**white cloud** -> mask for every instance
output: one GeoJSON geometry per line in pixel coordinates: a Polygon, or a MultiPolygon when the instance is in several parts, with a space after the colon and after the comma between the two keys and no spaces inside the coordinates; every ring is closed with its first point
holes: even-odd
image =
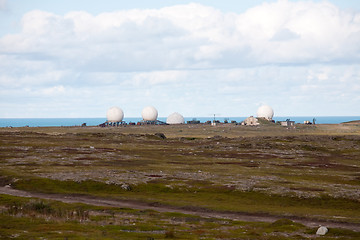
{"type": "Polygon", "coordinates": [[[134,75],[132,81],[137,87],[141,86],[156,85],[166,83],[172,83],[183,80],[187,77],[186,73],[182,71],[157,71],[153,72],[139,73],[134,75]]]}
{"type": "Polygon", "coordinates": [[[287,41],[297,39],[301,38],[299,37],[301,36],[297,34],[286,28],[284,28],[275,33],[273,37],[270,39],[273,41],[287,41]]]}
{"type": "MultiPolygon", "coordinates": [[[[56,117],[70,116],[74,117],[95,116],[104,116],[106,109],[111,106],[117,105],[123,108],[127,117],[139,116],[143,107],[150,104],[158,108],[160,116],[166,116],[175,111],[180,112],[186,116],[207,116],[212,113],[220,113],[222,117],[231,116],[245,116],[254,115],[259,103],[266,103],[274,107],[276,116],[287,115],[333,115],[334,113],[346,115],[349,111],[354,112],[354,106],[360,104],[358,97],[360,93],[360,70],[360,65],[342,66],[333,66],[331,70],[327,72],[329,79],[322,81],[316,77],[327,69],[320,65],[309,66],[286,67],[282,66],[266,66],[255,68],[208,70],[149,72],[127,74],[123,76],[115,74],[111,75],[115,82],[93,85],[86,84],[66,85],[57,82],[45,87],[28,85],[24,88],[7,89],[1,88],[0,93],[0,102],[20,102],[16,109],[23,109],[23,111],[17,111],[18,114],[27,110],[27,106],[21,103],[28,103],[32,105],[34,115],[41,117],[47,116],[56,117]],[[131,82],[138,78],[140,86],[134,86],[131,82]],[[308,74],[313,74],[314,80],[308,80],[308,74]],[[162,82],[150,82],[161,78],[162,82]],[[116,79],[123,79],[123,81],[116,82],[116,79]],[[170,77],[171,83],[166,82],[170,77]],[[347,81],[341,82],[342,77],[347,81]]],[[[101,77],[100,73],[83,76],[95,81],[101,77]]],[[[8,113],[4,111],[2,116],[8,113]]]]}
{"type": "Polygon", "coordinates": [[[58,86],[56,86],[48,88],[42,89],[39,93],[42,95],[50,96],[54,97],[54,95],[62,94],[66,92],[66,90],[64,86],[60,85],[58,86]]]}
{"type": "Polygon", "coordinates": [[[359,39],[359,29],[360,25],[357,19],[359,15],[346,12],[343,12],[335,6],[327,2],[315,3],[309,1],[305,2],[301,1],[297,2],[279,1],[277,3],[271,4],[264,4],[249,10],[244,14],[239,16],[239,21],[238,25],[239,31],[249,34],[246,40],[252,47],[253,53],[258,61],[265,63],[300,63],[305,62],[309,63],[334,61],[344,58],[359,57],[359,48],[353,44],[353,38],[359,39]],[[288,33],[294,34],[295,38],[290,38],[286,41],[279,42],[273,41],[268,41],[278,37],[285,28],[288,33]]]}
{"type": "Polygon", "coordinates": [[[28,58],[39,56],[46,58],[55,58],[62,67],[102,71],[114,71],[155,70],[204,67],[227,67],[238,67],[251,65],[281,63],[289,64],[343,61],[359,61],[360,45],[355,43],[360,42],[360,14],[342,11],[332,4],[325,2],[316,3],[310,2],[293,2],[280,0],[274,3],[265,3],[253,8],[242,14],[224,13],[213,8],[197,4],[182,5],[152,10],[129,10],[105,13],[94,16],[85,12],[71,12],[63,16],[37,10],[25,14],[22,20],[22,33],[10,35],[0,38],[0,45],[3,53],[23,55],[28,58]]]}
{"type": "Polygon", "coordinates": [[[227,115],[244,116],[253,115],[259,103],[265,102],[273,106],[277,114],[283,115],[320,114],[329,114],[325,102],[329,102],[339,113],[352,109],[359,104],[360,56],[360,13],[343,11],[336,6],[327,2],[297,1],[280,0],[272,3],[264,3],[240,14],[222,12],[214,8],[196,4],[180,5],[158,9],[105,12],[95,16],[83,11],[72,12],[62,15],[37,10],[26,13],[22,19],[22,27],[19,33],[6,35],[0,38],[0,102],[15,103],[29,102],[36,116],[46,113],[50,116],[70,115],[69,109],[82,109],[77,112],[71,112],[71,116],[88,112],[90,116],[101,116],[108,107],[117,103],[123,107],[127,116],[137,116],[144,105],[156,105],[164,116],[176,110],[187,116],[199,116],[217,112],[227,115]],[[50,104],[61,103],[58,108],[51,110],[50,104]],[[38,109],[33,109],[37,102],[38,109]]]}

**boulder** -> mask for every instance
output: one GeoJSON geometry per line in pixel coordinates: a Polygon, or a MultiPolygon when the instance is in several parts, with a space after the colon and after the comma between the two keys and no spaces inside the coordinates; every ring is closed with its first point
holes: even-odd
{"type": "Polygon", "coordinates": [[[121,186],[122,189],[127,191],[131,191],[132,189],[133,188],[129,185],[125,183],[124,182],[121,186]]]}
{"type": "Polygon", "coordinates": [[[328,232],[328,228],[323,226],[319,227],[316,233],[316,235],[324,235],[328,232]]]}
{"type": "Polygon", "coordinates": [[[155,133],[154,135],[162,139],[166,139],[166,138],[165,134],[161,133],[155,133]]]}

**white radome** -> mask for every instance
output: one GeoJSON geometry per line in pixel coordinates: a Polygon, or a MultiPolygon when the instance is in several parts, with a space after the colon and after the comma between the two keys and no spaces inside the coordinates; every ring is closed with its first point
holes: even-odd
{"type": "Polygon", "coordinates": [[[157,119],[158,115],[158,111],[152,106],[147,106],[149,107],[145,107],[142,111],[141,114],[144,121],[155,121],[157,119]]]}
{"type": "Polygon", "coordinates": [[[180,114],[176,112],[175,112],[171,114],[170,114],[167,119],[166,122],[168,124],[184,124],[185,122],[184,117],[180,114]]]}
{"type": "Polygon", "coordinates": [[[110,108],[109,108],[106,115],[107,117],[107,121],[110,122],[121,122],[123,120],[124,114],[123,110],[118,107],[112,107],[110,108]]]}
{"type": "Polygon", "coordinates": [[[272,120],[273,116],[274,116],[274,112],[272,108],[270,106],[266,105],[262,105],[262,106],[258,108],[257,113],[257,117],[260,118],[264,118],[268,120],[272,120]]]}

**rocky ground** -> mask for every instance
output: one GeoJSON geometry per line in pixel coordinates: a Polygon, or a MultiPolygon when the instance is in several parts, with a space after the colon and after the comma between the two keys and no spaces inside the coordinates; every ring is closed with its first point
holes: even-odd
{"type": "MultiPolygon", "coordinates": [[[[51,189],[47,188],[44,180],[83,184],[88,183],[104,184],[104,190],[116,186],[122,191],[117,196],[114,192],[110,197],[125,200],[132,200],[149,203],[154,202],[167,206],[172,203],[177,207],[203,207],[213,211],[224,212],[228,211],[235,212],[264,213],[277,216],[312,217],[356,224],[360,223],[359,215],[352,208],[360,207],[360,126],[356,124],[338,125],[297,126],[293,128],[284,128],[276,125],[255,127],[241,126],[227,124],[214,127],[206,125],[186,126],[137,126],[113,128],[26,128],[0,129],[0,152],[1,170],[0,185],[12,188],[51,193],[51,189]],[[247,202],[234,196],[252,197],[257,195],[266,198],[270,202],[265,204],[247,202]],[[312,213],[306,211],[308,202],[319,202],[319,208],[312,213]],[[280,199],[286,207],[272,206],[272,201],[280,201],[274,199],[280,199]],[[208,197],[215,200],[205,202],[208,197]],[[292,202],[305,202],[297,205],[292,202]],[[39,185],[34,188],[36,180],[39,185]],[[34,182],[31,188],[30,181],[34,182]]],[[[82,191],[64,187],[53,192],[62,191],[77,193],[82,191]]],[[[100,194],[99,190],[88,188],[88,195],[100,194]]]]}
{"type": "Polygon", "coordinates": [[[327,194],[334,197],[344,197],[352,199],[360,199],[359,176],[360,168],[358,160],[360,149],[360,136],[334,136],[320,135],[284,136],[264,136],[230,138],[219,136],[207,138],[170,138],[164,139],[152,134],[147,134],[130,135],[117,132],[106,133],[78,133],[63,134],[27,132],[23,133],[1,131],[3,143],[1,147],[2,168],[20,171],[35,176],[61,180],[83,181],[90,179],[107,183],[120,185],[144,183],[165,178],[171,187],[185,185],[187,181],[208,181],[214,184],[219,184],[242,191],[254,190],[277,194],[292,194],[302,197],[311,197],[327,194]]]}

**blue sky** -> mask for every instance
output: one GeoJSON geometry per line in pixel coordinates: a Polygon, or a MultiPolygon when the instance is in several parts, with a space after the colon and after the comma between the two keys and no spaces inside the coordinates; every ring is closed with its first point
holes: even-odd
{"type": "Polygon", "coordinates": [[[126,117],[138,117],[145,106],[152,105],[157,108],[160,116],[165,117],[175,111],[187,116],[210,116],[215,113],[225,116],[253,116],[260,105],[267,104],[273,107],[276,116],[332,116],[337,115],[360,116],[360,2],[355,0],[341,1],[292,1],[288,0],[268,1],[253,0],[241,1],[169,1],[90,1],[0,0],[0,117],[104,117],[108,108],[117,106],[123,109],[126,117]]]}

